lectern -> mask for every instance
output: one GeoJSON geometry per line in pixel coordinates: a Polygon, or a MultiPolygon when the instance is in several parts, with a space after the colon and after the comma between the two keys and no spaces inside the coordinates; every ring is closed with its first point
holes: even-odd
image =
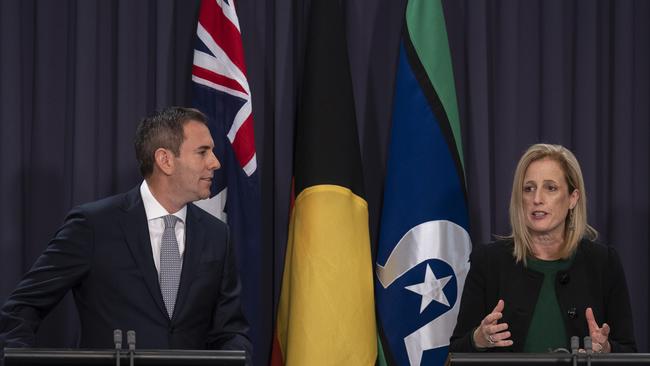
{"type": "MultiPolygon", "coordinates": [[[[246,359],[245,351],[197,350],[134,350],[131,356],[128,350],[120,350],[120,365],[129,365],[132,357],[134,366],[228,366],[236,366],[245,365],[246,359]]],[[[17,348],[5,348],[4,353],[5,366],[33,366],[80,365],[98,365],[109,366],[117,364],[117,355],[116,350],[61,349],[17,348]]]]}
{"type": "MultiPolygon", "coordinates": [[[[476,353],[451,353],[448,358],[447,364],[453,366],[484,365],[509,365],[513,366],[536,365],[564,365],[569,366],[574,364],[573,355],[566,353],[518,353],[478,352],[476,353]]],[[[650,365],[650,354],[642,354],[638,353],[628,354],[618,354],[614,353],[606,354],[594,354],[588,355],[580,352],[576,357],[576,365],[612,366],[627,365],[650,365]]]]}

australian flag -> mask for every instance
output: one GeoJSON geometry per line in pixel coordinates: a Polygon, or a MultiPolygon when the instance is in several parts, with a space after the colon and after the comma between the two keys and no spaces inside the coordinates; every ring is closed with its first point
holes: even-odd
{"type": "Polygon", "coordinates": [[[215,143],[215,154],[220,160],[222,168],[216,171],[213,181],[211,198],[196,203],[200,207],[229,224],[232,241],[234,245],[242,281],[242,303],[244,312],[251,326],[251,336],[254,346],[270,342],[263,339],[263,330],[270,327],[259,308],[263,282],[260,251],[261,243],[260,192],[250,88],[247,79],[240,28],[233,1],[217,0],[202,0],[197,27],[192,73],[193,106],[207,115],[210,129],[215,143]]]}

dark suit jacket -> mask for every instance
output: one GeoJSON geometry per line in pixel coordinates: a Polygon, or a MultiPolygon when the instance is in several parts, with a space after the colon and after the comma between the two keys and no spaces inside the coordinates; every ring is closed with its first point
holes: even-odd
{"type": "MultiPolygon", "coordinates": [[[[472,333],[486,315],[493,310],[499,299],[503,299],[505,303],[502,322],[508,322],[514,345],[506,348],[491,348],[490,351],[506,351],[521,352],[523,347],[543,280],[543,274],[526,268],[522,263],[516,263],[513,254],[513,242],[508,240],[475,247],[470,257],[471,265],[464,287],[457,323],[450,341],[450,352],[471,352],[476,351],[472,344],[472,333]]],[[[586,240],[581,240],[572,263],[568,269],[557,273],[555,283],[555,289],[558,302],[562,311],[567,335],[583,337],[589,335],[585,314],[586,307],[592,307],[596,320],[600,326],[605,321],[611,328],[609,339],[613,352],[636,352],[632,316],[625,276],[619,259],[614,249],[586,240]]]]}
{"type": "Polygon", "coordinates": [[[129,192],[77,207],[70,212],[63,225],[1,309],[0,318],[0,346],[17,347],[34,345],[34,335],[43,317],[72,289],[81,322],[80,348],[113,348],[112,337],[113,329],[136,330],[138,348],[205,349],[241,349],[251,352],[251,344],[247,336],[248,326],[240,307],[240,283],[226,225],[194,205],[188,203],[186,222],[186,243],[181,278],[173,318],[169,319],[163,301],[153,259],[145,212],[138,186],[129,192]]]}

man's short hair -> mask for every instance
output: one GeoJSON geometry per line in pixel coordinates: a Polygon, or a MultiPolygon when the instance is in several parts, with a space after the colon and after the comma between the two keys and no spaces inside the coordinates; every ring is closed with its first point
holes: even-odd
{"type": "Polygon", "coordinates": [[[141,120],[136,130],[135,139],[134,143],[135,147],[136,157],[140,167],[140,171],[143,177],[147,178],[153,173],[154,161],[154,154],[157,149],[164,148],[173,152],[175,156],[179,156],[180,152],[180,147],[184,139],[184,135],[183,131],[184,125],[190,121],[196,121],[207,125],[207,119],[205,115],[197,109],[181,107],[169,107],[141,120]]]}

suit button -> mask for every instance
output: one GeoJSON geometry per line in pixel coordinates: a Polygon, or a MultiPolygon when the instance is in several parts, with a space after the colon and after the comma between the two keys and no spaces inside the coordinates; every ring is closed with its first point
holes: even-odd
{"type": "Polygon", "coordinates": [[[571,319],[575,319],[577,318],[577,314],[576,309],[575,307],[571,307],[567,312],[568,317],[571,319]]]}

